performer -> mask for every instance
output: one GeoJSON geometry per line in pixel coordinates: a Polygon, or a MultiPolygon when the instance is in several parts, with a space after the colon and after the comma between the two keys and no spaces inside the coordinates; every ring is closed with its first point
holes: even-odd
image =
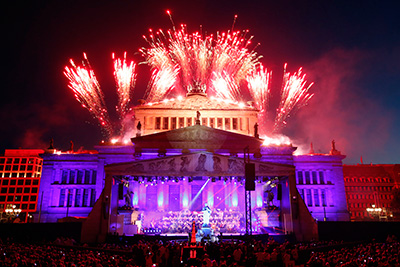
{"type": "Polygon", "coordinates": [[[131,208],[132,206],[132,200],[133,192],[128,190],[128,192],[124,195],[125,199],[125,204],[126,206],[131,208]]]}
{"type": "Polygon", "coordinates": [[[211,210],[207,203],[206,203],[202,210],[203,214],[203,227],[205,227],[209,226],[209,222],[210,218],[211,210]]]}

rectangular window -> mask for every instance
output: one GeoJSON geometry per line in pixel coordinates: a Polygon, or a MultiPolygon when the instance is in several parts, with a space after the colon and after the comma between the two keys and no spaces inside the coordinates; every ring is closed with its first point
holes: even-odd
{"type": "Polygon", "coordinates": [[[30,196],[30,201],[36,201],[36,196],[34,195],[32,196],[30,196]]]}
{"type": "Polygon", "coordinates": [[[77,179],[76,183],[78,184],[82,184],[83,176],[84,172],[82,170],[78,170],[77,175],[77,179]]]}
{"type": "Polygon", "coordinates": [[[321,192],[321,198],[322,206],[326,206],[325,207],[327,206],[326,197],[326,193],[324,189],[322,189],[321,192]]]}
{"type": "Polygon", "coordinates": [[[26,165],[21,165],[20,168],[21,171],[25,171],[26,169],[26,165]]]}
{"type": "Polygon", "coordinates": [[[18,165],[13,165],[12,170],[14,171],[18,171],[18,165]]]}
{"type": "Polygon", "coordinates": [[[11,195],[7,196],[7,201],[10,202],[14,201],[14,196],[9,196],[11,195]]]}
{"type": "Polygon", "coordinates": [[[213,128],[215,127],[215,119],[214,118],[210,118],[210,127],[213,128]]]}
{"type": "Polygon", "coordinates": [[[311,172],[307,171],[305,173],[305,184],[310,184],[310,173],[311,172]]]}
{"type": "Polygon", "coordinates": [[[208,126],[207,123],[207,118],[202,118],[202,125],[207,126],[208,126]]]}
{"type": "Polygon", "coordinates": [[[231,129],[230,122],[230,118],[226,118],[224,119],[225,123],[225,130],[230,130],[231,129]]]}
{"type": "Polygon", "coordinates": [[[157,130],[161,129],[161,117],[156,117],[155,124],[155,129],[157,130]]]}
{"type": "Polygon", "coordinates": [[[8,191],[10,193],[15,193],[15,188],[14,187],[10,187],[8,191]]]}
{"type": "Polygon", "coordinates": [[[192,118],[187,118],[187,126],[191,126],[192,124],[192,118]]]}
{"type": "Polygon", "coordinates": [[[67,170],[63,170],[62,173],[62,177],[61,182],[62,184],[66,184],[67,183],[68,171],[67,170]]]}
{"type": "Polygon", "coordinates": [[[60,194],[59,203],[59,207],[64,207],[65,201],[65,199],[66,189],[61,189],[60,194]]]}
{"type": "Polygon", "coordinates": [[[91,173],[90,170],[85,170],[84,184],[90,184],[91,173]]]}
{"type": "Polygon", "coordinates": [[[67,202],[67,207],[71,207],[72,205],[73,195],[73,191],[70,189],[68,189],[67,202]]]}
{"type": "Polygon", "coordinates": [[[320,205],[318,190],[317,189],[313,189],[314,193],[314,203],[316,207],[319,207],[320,205]]]}
{"type": "Polygon", "coordinates": [[[184,119],[185,118],[181,117],[179,119],[179,128],[183,128],[184,126],[184,119]]]}
{"type": "MultiPolygon", "coordinates": [[[[25,185],[31,185],[31,181],[32,180],[29,179],[25,180],[25,185]]],[[[12,182],[12,181],[11,180],[11,182],[12,182]]],[[[11,184],[12,186],[12,183],[11,184]]]]}
{"type": "Polygon", "coordinates": [[[32,188],[31,192],[33,193],[37,193],[38,192],[38,188],[34,188],[36,187],[32,188]]]}
{"type": "Polygon", "coordinates": [[[242,118],[239,118],[240,128],[241,132],[243,129],[243,122],[242,118]]]}
{"type": "Polygon", "coordinates": [[[298,171],[297,174],[297,181],[298,179],[297,184],[301,185],[304,184],[303,177],[303,173],[302,171],[298,171]]]}
{"type": "Polygon", "coordinates": [[[23,201],[25,202],[29,201],[29,196],[23,196],[23,201]]]}
{"type": "Polygon", "coordinates": [[[29,210],[35,210],[36,208],[36,204],[29,204],[29,210]]]}
{"type": "Polygon", "coordinates": [[[317,173],[316,171],[312,171],[312,178],[313,184],[318,184],[317,173]]]}
{"type": "Polygon", "coordinates": [[[97,178],[97,171],[93,170],[92,173],[92,181],[91,179],[92,184],[96,184],[97,178]]]}
{"type": "Polygon", "coordinates": [[[7,194],[7,188],[6,187],[2,187],[0,191],[1,193],[6,194],[7,194]]]}
{"type": "Polygon", "coordinates": [[[238,128],[238,119],[236,118],[232,118],[232,128],[233,130],[237,130],[238,128]]]}
{"type": "Polygon", "coordinates": [[[91,192],[90,205],[92,207],[94,206],[96,197],[96,193],[95,189],[91,189],[91,192]]]}
{"type": "Polygon", "coordinates": [[[319,171],[319,174],[320,184],[325,184],[324,172],[323,171],[319,171]]]}
{"type": "Polygon", "coordinates": [[[218,129],[222,129],[223,127],[223,122],[222,118],[217,118],[217,127],[218,129]]]}
{"type": "Polygon", "coordinates": [[[18,193],[22,193],[23,192],[23,188],[19,187],[20,188],[17,188],[16,192],[18,193]]]}
{"type": "Polygon", "coordinates": [[[169,117],[164,117],[163,120],[163,129],[165,130],[169,129],[169,117]]]}
{"type": "Polygon", "coordinates": [[[83,192],[83,201],[82,205],[83,207],[87,207],[88,206],[89,194],[89,189],[84,189],[83,192]]]}
{"type": "Polygon", "coordinates": [[[23,179],[19,179],[17,182],[18,185],[23,185],[24,184],[24,180],[23,179]]]}
{"type": "Polygon", "coordinates": [[[80,207],[81,205],[81,197],[82,197],[81,193],[81,189],[76,189],[75,200],[75,207],[80,207]]]}
{"type": "Polygon", "coordinates": [[[26,164],[27,160],[26,158],[22,158],[21,162],[22,164],[26,164]]]}
{"type": "Polygon", "coordinates": [[[312,205],[312,200],[311,189],[306,189],[307,201],[307,206],[311,207],[312,205]]]}
{"type": "Polygon", "coordinates": [[[176,117],[172,117],[171,120],[171,129],[176,129],[177,127],[177,118],[176,117]]]}
{"type": "Polygon", "coordinates": [[[75,171],[71,170],[69,174],[69,184],[74,184],[75,182],[75,171]]]}
{"type": "Polygon", "coordinates": [[[28,206],[27,204],[22,204],[21,207],[22,210],[26,210],[28,206]]]}

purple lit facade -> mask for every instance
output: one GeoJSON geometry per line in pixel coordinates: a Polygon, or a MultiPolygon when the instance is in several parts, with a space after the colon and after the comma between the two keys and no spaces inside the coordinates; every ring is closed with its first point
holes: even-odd
{"type": "Polygon", "coordinates": [[[142,233],[187,234],[193,220],[200,226],[203,220],[202,209],[206,204],[211,208],[210,223],[216,233],[239,234],[244,233],[245,217],[245,197],[244,148],[249,147],[249,159],[256,167],[255,188],[251,195],[253,233],[294,233],[299,241],[316,237],[316,220],[349,220],[343,178],[342,161],[344,157],[336,150],[328,154],[292,155],[296,148],[290,145],[264,146],[262,140],[253,136],[249,126],[255,113],[254,109],[236,111],[230,106],[229,118],[224,118],[220,129],[214,127],[213,121],[218,122],[217,107],[211,107],[207,114],[203,109],[201,119],[191,118],[197,123],[191,126],[177,124],[185,114],[196,114],[194,110],[185,110],[180,106],[175,113],[173,107],[169,107],[172,115],[161,117],[157,113],[166,103],[143,108],[146,114],[136,110],[136,119],[142,121],[143,129],[139,130],[130,145],[106,144],[98,146],[95,151],[77,153],[48,150],[43,154],[43,169],[39,200],[40,222],[54,222],[65,217],[87,217],[83,227],[84,241],[100,241],[108,234],[132,235],[142,233]],[[148,116],[156,113],[154,118],[148,116]],[[242,134],[248,130],[249,134],[242,134]]]}

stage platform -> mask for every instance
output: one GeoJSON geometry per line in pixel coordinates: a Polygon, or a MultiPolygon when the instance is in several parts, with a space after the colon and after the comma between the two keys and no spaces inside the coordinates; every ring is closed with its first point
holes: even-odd
{"type": "MultiPolygon", "coordinates": [[[[109,235],[106,242],[115,243],[120,243],[133,244],[138,242],[142,240],[149,241],[162,241],[164,242],[169,241],[173,241],[180,242],[189,241],[189,234],[180,233],[178,234],[159,234],[155,235],[147,234],[138,234],[131,236],[125,236],[109,235]]],[[[295,241],[294,235],[278,234],[259,234],[247,235],[237,233],[239,234],[228,234],[218,235],[219,242],[229,242],[233,240],[255,240],[264,242],[268,242],[268,240],[271,236],[277,243],[282,243],[286,241],[295,241]]]]}

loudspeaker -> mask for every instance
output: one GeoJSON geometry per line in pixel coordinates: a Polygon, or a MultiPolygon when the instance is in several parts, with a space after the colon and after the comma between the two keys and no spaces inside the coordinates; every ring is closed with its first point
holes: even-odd
{"type": "Polygon", "coordinates": [[[123,199],[123,188],[124,190],[123,186],[124,187],[123,183],[120,183],[118,186],[118,199],[121,200],[123,199]]]}
{"type": "Polygon", "coordinates": [[[254,191],[255,189],[255,164],[253,163],[246,163],[245,166],[245,190],[248,191],[254,191]]]}
{"type": "Polygon", "coordinates": [[[277,184],[277,200],[281,200],[282,198],[282,185],[281,184],[277,184]]]}

